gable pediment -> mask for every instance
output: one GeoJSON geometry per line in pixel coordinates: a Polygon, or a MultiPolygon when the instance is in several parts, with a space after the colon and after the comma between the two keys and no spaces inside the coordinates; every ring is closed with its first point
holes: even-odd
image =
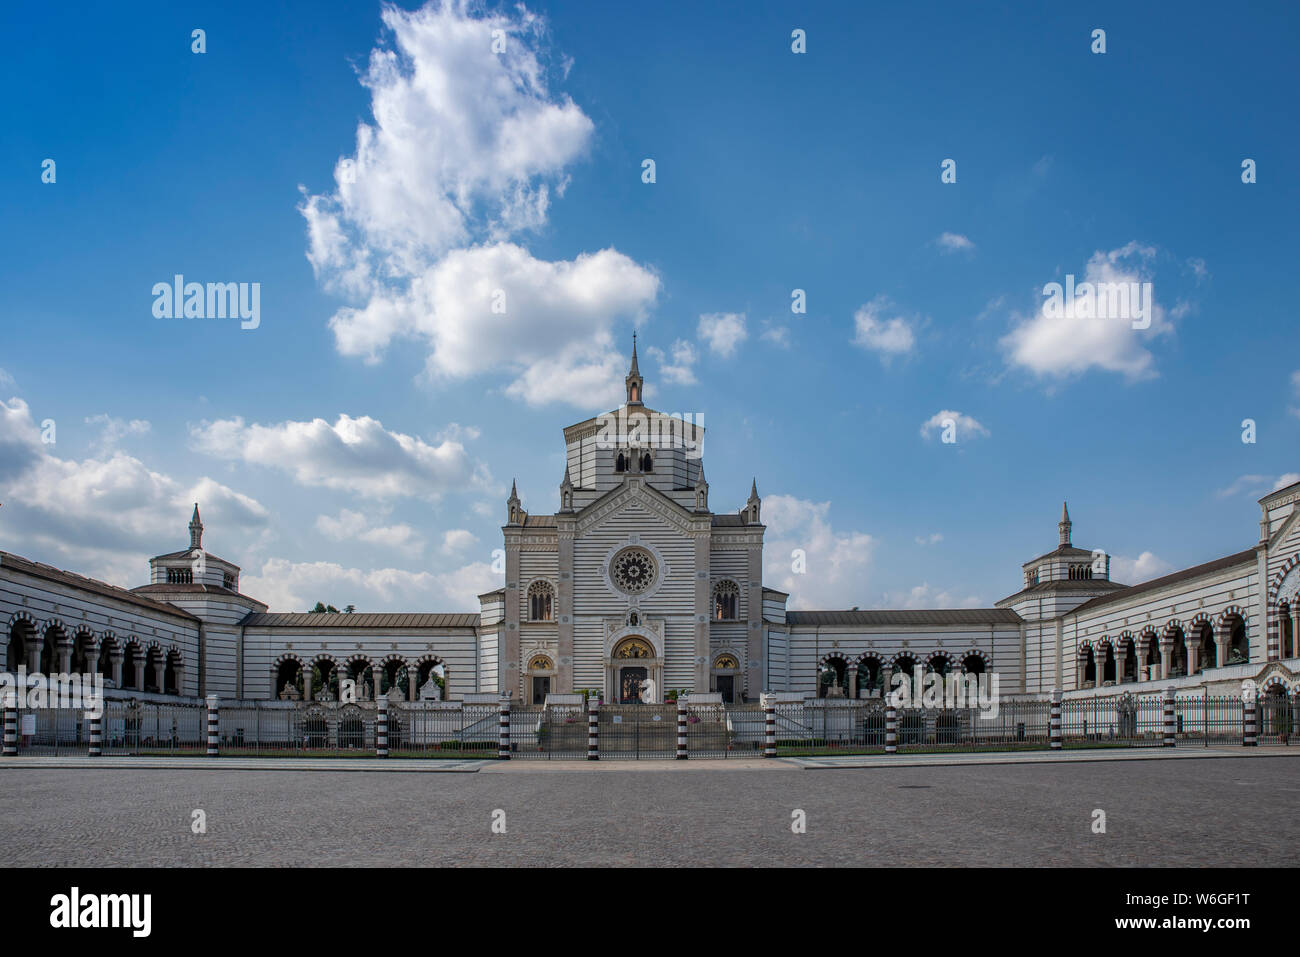
{"type": "Polygon", "coordinates": [[[576,532],[581,535],[596,528],[633,505],[639,506],[685,534],[699,529],[708,530],[709,515],[698,515],[687,510],[639,477],[628,477],[620,487],[613,489],[578,512],[576,523],[576,532]]]}

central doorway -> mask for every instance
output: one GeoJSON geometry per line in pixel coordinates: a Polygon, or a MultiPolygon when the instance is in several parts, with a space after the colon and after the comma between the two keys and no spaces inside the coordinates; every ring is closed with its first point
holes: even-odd
{"type": "Polygon", "coordinates": [[[625,666],[619,669],[619,702],[623,704],[639,703],[641,699],[641,691],[643,684],[648,678],[648,668],[641,666],[625,666]]]}

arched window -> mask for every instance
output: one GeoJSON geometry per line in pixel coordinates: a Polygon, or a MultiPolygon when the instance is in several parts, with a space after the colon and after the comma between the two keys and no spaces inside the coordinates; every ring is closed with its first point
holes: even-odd
{"type": "Polygon", "coordinates": [[[736,657],[728,653],[723,653],[716,658],[713,666],[715,670],[734,670],[739,668],[739,663],[736,657]]]}
{"type": "Polygon", "coordinates": [[[653,472],[653,462],[651,454],[647,453],[642,457],[641,464],[641,468],[642,472],[649,473],[653,472]]]}
{"type": "Polygon", "coordinates": [[[739,587],[734,581],[725,580],[716,584],[714,592],[714,620],[733,620],[737,619],[739,587]]]}
{"type": "Polygon", "coordinates": [[[535,581],[528,587],[529,615],[529,621],[553,621],[554,590],[548,581],[535,581]]]}
{"type": "Polygon", "coordinates": [[[621,451],[616,458],[615,467],[615,473],[622,473],[626,471],[627,467],[627,461],[624,454],[621,451]]]}

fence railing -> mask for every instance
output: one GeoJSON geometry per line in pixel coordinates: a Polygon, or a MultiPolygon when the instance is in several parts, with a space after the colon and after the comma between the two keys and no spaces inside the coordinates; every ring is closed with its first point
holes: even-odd
{"type": "MultiPolygon", "coordinates": [[[[373,756],[377,747],[375,703],[306,702],[233,702],[218,707],[218,752],[224,755],[299,756],[373,756]]],[[[895,711],[898,752],[1048,749],[1052,705],[1047,701],[1005,701],[986,714],[977,709],[901,708],[895,711]]],[[[391,756],[497,758],[502,728],[499,703],[392,702],[388,709],[388,751],[391,756]]],[[[776,754],[787,756],[885,753],[887,709],[881,700],[810,699],[773,704],[776,754]]],[[[102,716],[102,753],[122,755],[206,755],[208,710],[204,704],[108,700],[102,716]]],[[[1063,748],[1156,747],[1165,744],[1165,700],[1158,694],[1065,699],[1061,704],[1061,741],[1063,748]]],[[[671,759],[678,755],[679,716],[676,703],[660,704],[601,704],[597,710],[598,758],[671,759]]],[[[767,713],[763,704],[687,703],[684,708],[685,756],[700,758],[759,757],[765,752],[767,713]]],[[[575,760],[588,758],[588,713],[583,705],[514,706],[509,707],[507,753],[514,759],[575,760]]],[[[1241,745],[1246,715],[1241,698],[1201,694],[1174,699],[1174,739],[1177,747],[1241,745]]],[[[18,753],[41,755],[86,755],[92,722],[83,711],[65,708],[22,711],[18,722],[18,753]]],[[[1289,745],[1300,730],[1300,696],[1263,695],[1255,701],[1258,744],[1289,745]]]]}

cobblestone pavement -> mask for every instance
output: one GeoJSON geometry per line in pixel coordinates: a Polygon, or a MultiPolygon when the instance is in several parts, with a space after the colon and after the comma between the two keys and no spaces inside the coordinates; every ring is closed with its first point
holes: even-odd
{"type": "Polygon", "coordinates": [[[1300,823],[1293,812],[1300,789],[1300,762],[1283,756],[1248,759],[842,769],[833,771],[693,769],[689,774],[641,766],[636,774],[535,771],[466,774],[25,768],[0,770],[0,865],[282,865],[882,865],[1120,865],[1293,866],[1299,862],[1300,823]],[[191,833],[191,810],[207,812],[207,834],[191,833]],[[791,833],[792,810],[806,811],[807,834],[791,833]],[[1094,808],[1106,811],[1106,834],[1091,833],[1094,808]],[[506,811],[506,834],[490,832],[495,809],[506,811]]]}

